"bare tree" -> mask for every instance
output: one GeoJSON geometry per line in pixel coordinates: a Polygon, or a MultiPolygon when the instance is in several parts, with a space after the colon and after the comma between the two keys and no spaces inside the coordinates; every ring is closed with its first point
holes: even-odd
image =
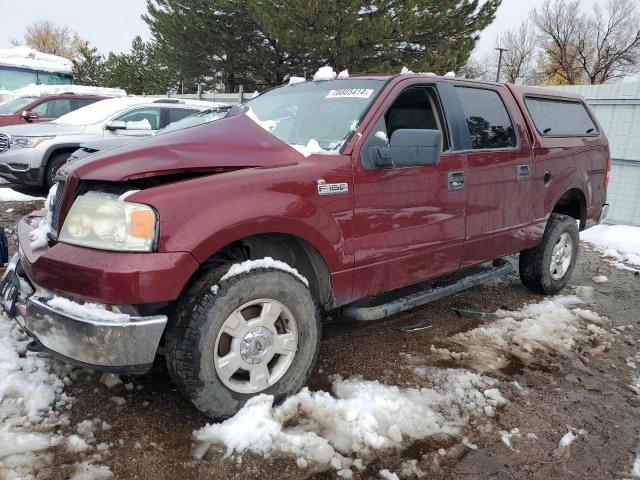
{"type": "Polygon", "coordinates": [[[41,52],[60,56],[68,59],[73,60],[79,47],[85,43],[82,40],[75,31],[70,30],[67,26],[57,26],[49,21],[45,20],[32,23],[27,27],[23,40],[11,40],[12,45],[26,45],[41,52]]]}
{"type": "Polygon", "coordinates": [[[599,5],[594,6],[593,15],[586,20],[578,38],[577,45],[578,55],[577,62],[589,84],[599,84],[624,77],[639,70],[640,62],[640,14],[636,7],[636,0],[608,0],[605,13],[599,5]]]}
{"type": "Polygon", "coordinates": [[[493,81],[495,77],[496,66],[494,60],[491,55],[483,55],[482,57],[478,57],[477,52],[469,58],[465,64],[457,73],[462,77],[470,79],[489,81],[493,81]]]}
{"type": "Polygon", "coordinates": [[[510,83],[515,83],[521,81],[524,83],[535,83],[536,76],[535,69],[536,34],[530,22],[526,19],[517,28],[503,32],[497,35],[496,40],[496,44],[506,50],[503,54],[501,69],[501,78],[510,83]]]}
{"type": "Polygon", "coordinates": [[[581,35],[585,30],[586,18],[580,11],[580,0],[569,1],[565,0],[545,0],[544,4],[538,9],[531,10],[531,19],[539,30],[538,41],[539,45],[547,60],[542,66],[548,79],[558,75],[565,82],[569,84],[577,84],[582,83],[582,71],[579,65],[579,55],[578,42],[581,35]]]}

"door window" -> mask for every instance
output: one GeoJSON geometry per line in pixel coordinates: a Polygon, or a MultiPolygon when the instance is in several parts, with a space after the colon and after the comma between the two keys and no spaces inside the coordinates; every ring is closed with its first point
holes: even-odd
{"type": "Polygon", "coordinates": [[[116,121],[133,122],[142,122],[146,120],[150,125],[152,130],[158,130],[160,127],[161,109],[157,107],[147,107],[130,111],[115,119],[116,121]]]}
{"type": "Polygon", "coordinates": [[[40,118],[45,118],[56,119],[63,115],[68,114],[71,110],[71,99],[56,99],[46,101],[38,105],[31,110],[36,113],[37,113],[40,118]]]}
{"type": "Polygon", "coordinates": [[[89,99],[91,98],[86,99],[82,98],[84,99],[75,99],[74,102],[74,110],[77,109],[87,106],[99,100],[95,99],[89,99]]]}
{"type": "Polygon", "coordinates": [[[193,109],[177,108],[172,108],[168,109],[168,118],[168,125],[182,119],[197,112],[198,111],[193,109]]]}
{"type": "Polygon", "coordinates": [[[394,133],[400,129],[411,129],[440,130],[443,134],[443,150],[449,150],[448,142],[437,98],[433,89],[429,87],[414,86],[405,90],[400,94],[382,117],[378,121],[362,147],[362,161],[364,169],[375,170],[370,154],[372,147],[381,147],[386,146],[394,133]]]}
{"type": "Polygon", "coordinates": [[[456,91],[460,100],[467,122],[471,139],[472,150],[513,148],[517,146],[517,140],[514,127],[506,108],[497,91],[470,87],[456,87],[456,91]]]}

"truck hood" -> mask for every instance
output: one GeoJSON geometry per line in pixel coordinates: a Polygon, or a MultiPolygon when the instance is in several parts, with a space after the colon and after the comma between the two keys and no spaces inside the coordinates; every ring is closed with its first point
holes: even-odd
{"type": "Polygon", "coordinates": [[[173,132],[148,138],[92,155],[74,165],[73,170],[81,180],[123,181],[186,172],[202,172],[249,167],[273,167],[294,164],[302,157],[300,153],[265,130],[245,115],[241,114],[236,116],[173,132]]]}
{"type": "Polygon", "coordinates": [[[12,136],[49,136],[72,135],[82,133],[86,126],[81,126],[51,123],[40,123],[38,124],[23,124],[4,127],[0,127],[0,133],[12,136]]]}

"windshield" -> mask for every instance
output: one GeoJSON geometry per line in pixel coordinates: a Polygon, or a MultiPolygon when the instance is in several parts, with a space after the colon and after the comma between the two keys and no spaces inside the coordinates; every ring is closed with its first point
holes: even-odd
{"type": "Polygon", "coordinates": [[[384,80],[362,80],[354,79],[317,82],[308,82],[285,86],[271,90],[246,103],[247,115],[276,137],[305,154],[316,153],[337,153],[356,127],[384,85],[384,80]]]}
{"type": "Polygon", "coordinates": [[[33,102],[36,99],[33,97],[23,97],[12,100],[0,105],[0,115],[11,115],[17,112],[22,109],[27,105],[33,102]]]}
{"type": "Polygon", "coordinates": [[[220,107],[212,109],[201,111],[186,117],[169,125],[158,132],[160,134],[168,133],[174,131],[188,128],[207,123],[227,116],[230,107],[220,107]]]}

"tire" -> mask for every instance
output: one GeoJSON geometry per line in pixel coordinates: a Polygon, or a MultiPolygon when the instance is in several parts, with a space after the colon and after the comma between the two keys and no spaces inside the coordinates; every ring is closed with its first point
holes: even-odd
{"type": "Polygon", "coordinates": [[[276,402],[296,393],[307,383],[317,359],[321,333],[319,312],[308,288],[296,277],[288,272],[269,268],[259,268],[230,278],[222,282],[218,281],[222,275],[219,269],[208,273],[191,287],[179,303],[167,331],[165,341],[165,354],[169,372],[179,389],[202,412],[215,419],[227,418],[237,412],[248,399],[260,393],[273,395],[276,402]],[[247,322],[233,330],[235,337],[231,337],[229,323],[240,307],[250,305],[242,310],[244,318],[254,319],[250,323],[260,322],[266,304],[259,303],[266,299],[272,305],[279,303],[285,308],[274,324],[275,328],[266,332],[259,326],[250,327],[247,322]],[[278,341],[273,334],[276,327],[282,332],[277,338],[291,340],[297,332],[297,344],[294,349],[290,343],[287,348],[294,353],[285,355],[274,354],[273,360],[268,360],[269,354],[274,352],[278,341]],[[242,365],[231,377],[234,366],[224,370],[222,366],[232,353],[242,365]],[[255,380],[252,372],[260,371],[264,364],[269,366],[267,373],[272,376],[267,380],[258,373],[255,380]],[[219,285],[216,293],[211,292],[214,285],[219,285]],[[242,367],[252,368],[245,371],[242,367]]]}
{"type": "Polygon", "coordinates": [[[578,257],[579,231],[575,219],[566,215],[552,214],[547,223],[542,241],[537,247],[521,252],[519,258],[519,267],[520,277],[523,285],[533,292],[547,295],[556,293],[565,287],[570,279],[578,257]],[[554,250],[558,244],[562,242],[562,248],[554,250]],[[567,260],[566,255],[570,253],[571,257],[567,260]],[[552,258],[554,262],[552,273],[552,258]],[[562,258],[562,262],[558,261],[562,258]]]}
{"type": "Polygon", "coordinates": [[[49,160],[46,167],[45,172],[44,181],[44,185],[48,190],[52,187],[55,182],[55,177],[59,168],[63,166],[71,155],[71,153],[67,152],[62,152],[53,155],[49,160]]]}

